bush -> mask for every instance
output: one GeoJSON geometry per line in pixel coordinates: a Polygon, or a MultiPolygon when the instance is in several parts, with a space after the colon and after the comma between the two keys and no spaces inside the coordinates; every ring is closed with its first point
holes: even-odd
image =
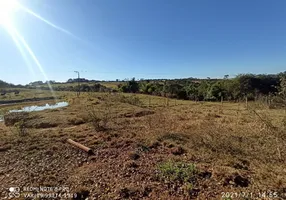
{"type": "Polygon", "coordinates": [[[111,117],[110,107],[108,106],[106,106],[106,108],[102,110],[94,109],[96,108],[92,106],[90,107],[89,107],[87,111],[88,113],[88,121],[91,122],[92,125],[96,131],[103,131],[108,129],[107,124],[111,117]]]}

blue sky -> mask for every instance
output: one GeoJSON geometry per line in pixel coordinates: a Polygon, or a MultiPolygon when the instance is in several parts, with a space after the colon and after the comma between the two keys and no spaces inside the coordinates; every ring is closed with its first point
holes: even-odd
{"type": "MultiPolygon", "coordinates": [[[[72,34],[58,30],[22,10],[18,10],[13,15],[13,23],[35,54],[43,68],[49,80],[65,81],[69,78],[76,77],[75,70],[80,71],[82,76],[89,79],[110,80],[129,78],[144,78],[223,77],[226,73],[232,76],[241,73],[277,73],[286,70],[286,0],[280,0],[190,0],[40,0],[17,0],[23,5],[55,25],[64,29],[72,34]]],[[[45,78],[33,60],[29,56],[29,62],[34,72],[29,69],[12,39],[4,27],[0,25],[0,79],[10,82],[22,84],[37,80],[44,80],[45,78]]]]}

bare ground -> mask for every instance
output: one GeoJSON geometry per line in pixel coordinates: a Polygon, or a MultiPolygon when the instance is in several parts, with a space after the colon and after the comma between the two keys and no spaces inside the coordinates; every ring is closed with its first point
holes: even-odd
{"type": "Polygon", "coordinates": [[[116,97],[108,95],[99,95],[70,99],[70,107],[33,113],[36,116],[25,122],[26,135],[19,135],[19,127],[0,125],[0,193],[1,199],[8,195],[8,188],[12,186],[22,187],[54,186],[68,186],[71,193],[77,193],[78,199],[127,199],[244,199],[262,199],[263,192],[267,192],[264,199],[270,199],[270,195],[277,195],[277,199],[286,199],[286,172],[285,168],[286,160],[286,143],[285,112],[281,110],[271,110],[251,105],[248,111],[243,105],[228,103],[222,105],[215,103],[198,103],[182,101],[177,101],[168,107],[164,107],[165,99],[152,98],[151,106],[147,96],[140,97],[144,104],[129,103],[123,102],[116,97]],[[65,142],[68,138],[72,139],[93,149],[95,155],[89,155],[65,142]],[[230,192],[231,198],[227,198],[226,192],[230,192]],[[187,168],[191,164],[195,169],[187,168]]]}

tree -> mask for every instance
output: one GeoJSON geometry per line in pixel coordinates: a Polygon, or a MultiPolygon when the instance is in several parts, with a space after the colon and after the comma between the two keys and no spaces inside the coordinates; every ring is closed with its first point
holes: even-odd
{"type": "Polygon", "coordinates": [[[192,83],[188,85],[184,88],[186,92],[188,99],[193,100],[197,100],[198,94],[198,86],[196,84],[192,83]]]}
{"type": "Polygon", "coordinates": [[[132,78],[131,80],[126,83],[122,84],[120,84],[118,85],[119,91],[124,92],[128,92],[128,93],[130,92],[135,93],[139,92],[139,83],[134,79],[136,78],[132,78]]]}
{"type": "Polygon", "coordinates": [[[136,82],[135,78],[133,78],[129,81],[128,81],[127,85],[129,92],[135,93],[139,91],[139,85],[137,81],[136,82]]]}
{"type": "Polygon", "coordinates": [[[209,81],[202,81],[199,86],[198,89],[198,96],[199,100],[205,100],[209,97],[210,83],[209,81]]]}
{"type": "Polygon", "coordinates": [[[218,82],[214,83],[211,87],[210,92],[210,96],[213,100],[213,96],[216,100],[220,100],[223,96],[224,99],[226,95],[226,91],[224,87],[223,88],[223,83],[221,82],[218,82]]]}

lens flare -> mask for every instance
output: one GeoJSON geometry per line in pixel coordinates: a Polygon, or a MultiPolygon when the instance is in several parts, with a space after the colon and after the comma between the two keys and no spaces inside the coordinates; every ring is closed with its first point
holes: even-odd
{"type": "Polygon", "coordinates": [[[87,45],[92,46],[88,42],[79,37],[78,37],[72,33],[67,30],[63,28],[58,26],[44,18],[38,14],[29,9],[24,6],[20,4],[18,4],[19,8],[29,14],[35,17],[43,22],[56,29],[74,38],[75,39],[80,41],[86,44],[87,45]]]}
{"type": "Polygon", "coordinates": [[[18,7],[18,2],[15,0],[0,0],[0,25],[3,24],[9,24],[10,22],[10,20],[13,14],[18,7]]]}
{"type": "Polygon", "coordinates": [[[67,34],[78,39],[81,39],[79,38],[78,37],[74,35],[70,32],[56,25],[45,19],[39,15],[27,8],[22,5],[19,5],[21,9],[35,17],[49,25],[54,28],[67,34]]]}
{"type": "Polygon", "coordinates": [[[27,56],[24,50],[19,42],[19,38],[18,40],[17,38],[11,29],[13,29],[8,25],[6,25],[6,29],[12,38],[17,48],[20,52],[20,53],[29,69],[30,72],[35,79],[35,75],[36,76],[33,68],[27,57],[27,56]]]}
{"type": "Polygon", "coordinates": [[[25,49],[28,53],[44,77],[53,96],[56,98],[54,91],[51,84],[50,85],[49,80],[42,66],[34,53],[26,41],[22,36],[16,29],[13,24],[11,19],[12,19],[14,13],[17,9],[22,10],[31,15],[44,22],[52,27],[65,33],[75,38],[80,39],[68,31],[50,22],[34,12],[20,4],[18,1],[14,0],[0,0],[0,25],[2,25],[10,35],[16,46],[20,52],[29,70],[33,75],[34,76],[35,74],[33,69],[29,62],[29,61],[24,50],[25,49]]]}
{"type": "Polygon", "coordinates": [[[54,91],[44,70],[37,57],[21,34],[19,33],[13,24],[11,20],[15,11],[20,10],[18,11],[23,11],[33,16],[52,27],[70,36],[87,44],[89,44],[80,38],[76,36],[70,32],[58,26],[47,20],[38,14],[27,8],[21,4],[16,0],[0,0],[0,25],[1,25],[5,28],[12,38],[16,46],[20,52],[25,62],[28,67],[30,72],[34,75],[35,75],[33,68],[31,66],[24,50],[25,49],[35,63],[47,82],[49,88],[53,96],[56,97],[54,91]]]}
{"type": "Polygon", "coordinates": [[[28,52],[41,72],[47,82],[49,88],[52,93],[52,94],[55,98],[55,94],[53,89],[51,85],[48,80],[48,78],[42,66],[38,60],[34,53],[25,40],[18,32],[17,30],[12,27],[11,26],[11,30],[16,37],[20,40],[22,44],[28,52]]]}

